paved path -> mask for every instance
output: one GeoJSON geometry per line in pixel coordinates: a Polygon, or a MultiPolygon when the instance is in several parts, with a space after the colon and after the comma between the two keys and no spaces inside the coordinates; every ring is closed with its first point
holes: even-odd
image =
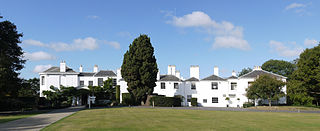
{"type": "MultiPolygon", "coordinates": [[[[154,108],[167,109],[181,109],[198,110],[204,110],[221,111],[241,111],[258,112],[279,112],[296,113],[320,113],[320,111],[302,111],[298,110],[294,111],[286,110],[261,110],[255,109],[241,108],[225,107],[156,107],[154,108]]],[[[134,108],[152,108],[152,106],[134,106],[134,108]]]]}
{"type": "Polygon", "coordinates": [[[40,114],[25,118],[7,122],[5,123],[0,124],[0,131],[38,131],[47,126],[59,120],[76,112],[80,110],[85,108],[85,106],[80,106],[76,107],[72,107],[63,109],[58,109],[51,112],[40,114]]]}

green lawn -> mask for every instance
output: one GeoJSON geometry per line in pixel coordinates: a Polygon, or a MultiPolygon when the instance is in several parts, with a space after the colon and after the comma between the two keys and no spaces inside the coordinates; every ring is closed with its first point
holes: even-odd
{"type": "Polygon", "coordinates": [[[46,111],[36,111],[38,112],[26,113],[21,114],[9,115],[0,115],[0,123],[2,123],[15,120],[24,118],[28,117],[42,113],[48,112],[46,111]]]}
{"type": "Polygon", "coordinates": [[[203,130],[291,130],[289,131],[298,130],[320,130],[320,114],[294,113],[282,113],[260,112],[243,112],[221,111],[188,110],[170,109],[135,108],[111,108],[109,109],[101,109],[83,110],[57,122],[44,129],[45,131],[49,130],[87,130],[91,131],[96,130],[158,130],[166,131],[171,130],[188,130],[192,131],[203,130]]]}

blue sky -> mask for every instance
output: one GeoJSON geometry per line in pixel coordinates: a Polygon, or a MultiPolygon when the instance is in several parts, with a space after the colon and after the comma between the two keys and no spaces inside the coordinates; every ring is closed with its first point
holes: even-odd
{"type": "Polygon", "coordinates": [[[230,0],[222,1],[121,1],[67,1],[63,0],[47,1],[36,1],[30,0],[26,1],[10,0],[5,1],[0,0],[0,13],[4,18],[0,20],[9,20],[17,25],[18,31],[24,34],[21,45],[28,60],[21,72],[21,77],[26,78],[38,77],[38,72],[53,66],[58,66],[60,61],[65,60],[68,66],[77,71],[80,65],[84,65],[84,71],[92,71],[95,64],[101,69],[115,70],[121,66],[123,56],[132,40],[142,34],[148,34],[155,49],[155,54],[161,74],[167,73],[167,65],[171,64],[176,65],[184,78],[189,78],[189,65],[200,65],[200,79],[213,74],[213,66],[219,66],[221,76],[226,77],[231,75],[232,70],[239,71],[244,68],[262,64],[269,59],[277,59],[291,61],[297,57],[306,48],[310,48],[317,45],[320,36],[319,27],[320,20],[319,13],[319,1],[297,0],[251,1],[253,0],[243,1],[230,0]]]}

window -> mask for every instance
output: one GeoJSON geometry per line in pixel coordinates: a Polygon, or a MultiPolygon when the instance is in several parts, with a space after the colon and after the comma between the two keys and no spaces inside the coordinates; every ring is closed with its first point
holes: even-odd
{"type": "Polygon", "coordinates": [[[116,86],[117,84],[117,80],[116,79],[112,79],[113,86],[116,86]]]}
{"type": "Polygon", "coordinates": [[[103,78],[98,78],[98,86],[103,86],[103,78]]]}
{"type": "Polygon", "coordinates": [[[89,86],[93,86],[93,81],[89,81],[88,84],[89,86]]]}
{"type": "Polygon", "coordinates": [[[84,81],[80,81],[80,87],[83,87],[84,85],[84,81]]]}
{"type": "Polygon", "coordinates": [[[248,82],[248,87],[250,87],[251,86],[253,82],[248,82]]]}
{"type": "Polygon", "coordinates": [[[195,83],[191,83],[191,89],[194,90],[196,89],[196,84],[195,83]]]}
{"type": "Polygon", "coordinates": [[[236,90],[237,87],[237,83],[235,82],[231,82],[231,90],[236,90]]]}
{"type": "Polygon", "coordinates": [[[203,103],[207,103],[207,99],[203,99],[203,103]]]}
{"type": "Polygon", "coordinates": [[[190,102],[191,102],[192,96],[193,95],[187,95],[187,101],[190,102]]]}
{"type": "Polygon", "coordinates": [[[218,97],[212,97],[212,103],[218,103],[218,97]]]}
{"type": "Polygon", "coordinates": [[[165,89],[165,83],[161,83],[161,89],[165,89]]]}
{"type": "Polygon", "coordinates": [[[223,94],[223,97],[226,97],[226,94],[223,94]]]}
{"type": "Polygon", "coordinates": [[[211,83],[212,87],[212,90],[217,90],[218,88],[218,83],[217,82],[213,82],[211,83]]]}
{"type": "Polygon", "coordinates": [[[45,76],[41,76],[41,85],[44,85],[45,83],[45,76]]]}
{"type": "Polygon", "coordinates": [[[174,83],[174,89],[179,89],[179,87],[178,83],[174,83]]]}

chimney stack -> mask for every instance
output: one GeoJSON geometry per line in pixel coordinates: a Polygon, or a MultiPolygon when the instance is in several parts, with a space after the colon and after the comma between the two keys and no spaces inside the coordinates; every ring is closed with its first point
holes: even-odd
{"type": "Polygon", "coordinates": [[[179,78],[180,80],[180,71],[175,71],[175,76],[179,78]]]}
{"type": "Polygon", "coordinates": [[[65,61],[61,61],[60,66],[60,72],[66,72],[66,65],[65,61]]]}
{"type": "Polygon", "coordinates": [[[261,70],[263,69],[259,66],[254,66],[253,70],[261,70]]]}
{"type": "Polygon", "coordinates": [[[232,76],[236,76],[236,73],[233,69],[232,74],[232,76]]]}
{"type": "Polygon", "coordinates": [[[200,79],[199,74],[199,66],[197,65],[191,65],[190,68],[190,78],[194,77],[195,78],[200,79]]]}
{"type": "Polygon", "coordinates": [[[79,70],[79,72],[83,72],[83,67],[84,66],[80,65],[79,70]]]}
{"type": "Polygon", "coordinates": [[[158,70],[157,76],[157,80],[160,80],[160,70],[158,70]]]}
{"type": "Polygon", "coordinates": [[[94,65],[94,69],[93,72],[96,73],[98,72],[98,66],[96,65],[94,65]]]}
{"type": "Polygon", "coordinates": [[[168,75],[175,75],[176,69],[175,71],[176,67],[175,65],[168,65],[168,75]]]}
{"type": "Polygon", "coordinates": [[[219,69],[216,65],[214,68],[214,75],[219,76],[219,69]]]}
{"type": "Polygon", "coordinates": [[[120,68],[118,69],[117,70],[117,79],[121,79],[122,77],[121,72],[121,68],[120,68]]]}

